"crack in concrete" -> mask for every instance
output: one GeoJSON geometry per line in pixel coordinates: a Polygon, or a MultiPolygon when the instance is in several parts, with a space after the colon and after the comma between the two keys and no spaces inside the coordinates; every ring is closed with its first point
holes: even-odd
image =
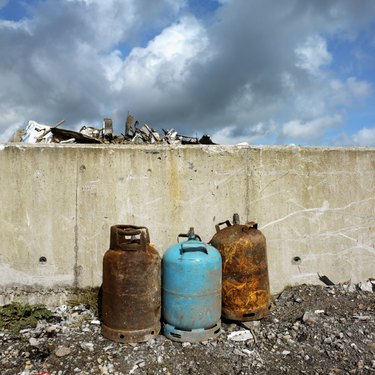
{"type": "Polygon", "coordinates": [[[76,161],[76,186],[75,207],[75,216],[74,237],[74,254],[75,258],[74,263],[74,279],[73,286],[74,288],[78,288],[79,284],[78,280],[79,274],[78,258],[79,248],[78,242],[79,238],[78,219],[78,169],[79,171],[78,164],[78,156],[77,154],[76,161]]]}

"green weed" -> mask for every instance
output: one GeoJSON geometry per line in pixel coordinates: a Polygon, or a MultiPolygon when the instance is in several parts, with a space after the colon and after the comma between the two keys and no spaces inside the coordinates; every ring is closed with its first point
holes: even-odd
{"type": "Polygon", "coordinates": [[[35,328],[39,320],[47,319],[52,316],[52,312],[43,305],[35,305],[23,304],[16,302],[12,303],[12,304],[0,307],[0,329],[8,330],[14,333],[18,333],[21,329],[30,327],[35,328]]]}
{"type": "Polygon", "coordinates": [[[99,304],[99,288],[89,288],[85,289],[82,289],[77,292],[73,297],[68,300],[67,299],[67,303],[70,307],[74,307],[80,305],[84,305],[88,307],[91,311],[93,311],[96,316],[98,316],[99,304]]]}

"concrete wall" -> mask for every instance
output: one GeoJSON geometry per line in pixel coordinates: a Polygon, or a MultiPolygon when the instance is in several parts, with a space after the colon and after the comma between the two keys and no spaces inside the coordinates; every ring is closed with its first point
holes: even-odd
{"type": "Polygon", "coordinates": [[[1,304],[7,302],[10,289],[41,290],[52,288],[97,286],[101,284],[102,258],[109,245],[109,227],[115,224],[146,225],[149,229],[151,239],[161,253],[171,244],[176,243],[176,236],[193,225],[204,241],[209,241],[214,233],[214,224],[231,218],[234,212],[238,212],[243,222],[256,219],[267,239],[269,271],[272,293],[278,292],[288,284],[319,283],[317,272],[327,276],[335,282],[364,280],[375,275],[375,149],[283,147],[189,146],[107,146],[2,144],[0,148],[0,189],[1,195],[0,224],[0,285],[2,292],[1,304]],[[44,257],[48,260],[41,264],[40,257],[44,257]],[[299,257],[301,262],[293,262],[294,257],[299,257]]]}

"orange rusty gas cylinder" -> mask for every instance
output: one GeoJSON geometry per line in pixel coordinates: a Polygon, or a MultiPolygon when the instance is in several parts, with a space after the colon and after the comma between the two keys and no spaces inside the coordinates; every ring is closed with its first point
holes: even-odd
{"type": "Polygon", "coordinates": [[[146,341],[157,335],[160,330],[161,298],[161,259],[157,251],[150,243],[148,229],[144,227],[125,225],[111,226],[110,248],[105,254],[103,258],[102,310],[102,333],[104,337],[119,342],[135,342],[146,341]]]}
{"type": "Polygon", "coordinates": [[[270,307],[270,295],[266,249],[266,240],[262,232],[258,230],[256,222],[250,222],[244,225],[239,225],[239,218],[238,214],[234,214],[233,219],[233,225],[228,221],[216,225],[216,233],[210,242],[221,254],[222,258],[223,279],[222,282],[222,316],[230,320],[243,321],[258,320],[268,315],[270,307]],[[228,226],[220,230],[221,224],[225,224],[228,226]]]}

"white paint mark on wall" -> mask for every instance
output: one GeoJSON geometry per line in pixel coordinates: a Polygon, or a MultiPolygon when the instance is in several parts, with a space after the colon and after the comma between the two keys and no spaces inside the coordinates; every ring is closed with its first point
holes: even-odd
{"type": "Polygon", "coordinates": [[[217,175],[240,175],[246,172],[245,168],[240,168],[242,169],[232,170],[234,169],[222,171],[214,171],[214,174],[217,175]]]}
{"type": "Polygon", "coordinates": [[[147,176],[140,176],[128,175],[126,179],[127,181],[132,180],[136,180],[149,179],[149,177],[147,176]]]}
{"type": "Polygon", "coordinates": [[[361,200],[352,202],[343,207],[329,208],[329,202],[325,200],[323,203],[322,207],[311,208],[307,209],[303,209],[294,211],[285,216],[278,219],[270,222],[266,224],[259,229],[263,230],[269,226],[276,224],[296,215],[310,212],[317,213],[331,212],[342,211],[347,209],[354,205],[368,202],[375,199],[375,197],[371,197],[361,200]]]}
{"type": "Polygon", "coordinates": [[[163,199],[161,198],[157,198],[152,200],[151,200],[143,203],[143,206],[146,206],[153,205],[161,201],[163,199]]]}
{"type": "Polygon", "coordinates": [[[292,212],[287,215],[283,217],[273,221],[266,224],[259,229],[263,230],[269,226],[276,224],[285,220],[293,216],[298,214],[302,214],[307,212],[322,213],[328,210],[329,206],[329,202],[325,200],[324,199],[322,206],[322,207],[303,209],[292,212]]]}

